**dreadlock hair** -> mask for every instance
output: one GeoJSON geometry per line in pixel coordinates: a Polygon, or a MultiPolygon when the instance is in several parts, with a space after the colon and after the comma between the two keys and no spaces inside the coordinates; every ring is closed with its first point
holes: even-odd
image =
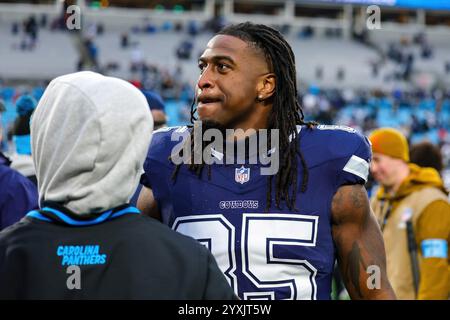
{"type": "MultiPolygon", "coordinates": [[[[297,99],[297,89],[295,59],[292,49],[280,32],[266,25],[247,22],[227,26],[216,34],[219,35],[227,35],[239,38],[263,53],[270,69],[276,76],[276,88],[271,98],[273,102],[272,109],[268,121],[268,129],[278,129],[280,133],[279,147],[280,161],[279,171],[275,174],[268,177],[266,212],[272,206],[272,183],[275,178],[275,204],[279,208],[283,199],[290,210],[296,210],[295,205],[296,200],[298,171],[297,164],[297,156],[299,156],[303,170],[301,192],[306,192],[309,174],[305,159],[299,147],[297,125],[306,125],[309,129],[318,123],[314,122],[305,122],[302,109],[297,99]]],[[[200,177],[205,164],[195,164],[192,160],[188,168],[200,177]]],[[[195,98],[191,106],[191,123],[195,122],[196,104],[195,98]]],[[[193,161],[194,148],[193,129],[191,135],[191,155],[193,161]]],[[[177,165],[171,178],[175,181],[181,165],[177,165]]],[[[208,177],[211,177],[211,169],[208,164],[208,177]]],[[[271,142],[269,137],[269,151],[271,142]]],[[[202,143],[202,149],[206,143],[202,143]]]]}

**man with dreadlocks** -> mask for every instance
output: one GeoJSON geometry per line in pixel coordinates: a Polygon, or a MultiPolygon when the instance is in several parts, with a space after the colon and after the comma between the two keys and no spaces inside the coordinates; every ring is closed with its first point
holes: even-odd
{"type": "MultiPolygon", "coordinates": [[[[225,144],[232,143],[237,148],[249,139],[251,130],[279,130],[279,144],[269,139],[269,147],[278,146],[279,150],[266,149],[280,154],[279,170],[268,176],[259,173],[260,164],[195,163],[174,164],[172,150],[179,141],[171,141],[174,133],[194,136],[194,126],[161,129],[155,133],[144,167],[145,172],[141,180],[144,187],[138,201],[139,208],[147,214],[159,219],[176,230],[198,240],[210,249],[233,289],[242,299],[330,299],[333,264],[337,257],[349,295],[356,299],[396,299],[386,276],[384,247],[380,231],[371,211],[364,185],[367,178],[371,154],[369,141],[349,127],[323,126],[305,122],[297,98],[295,59],[291,48],[279,32],[269,27],[246,22],[226,27],[211,39],[199,60],[200,75],[197,85],[196,99],[192,107],[192,123],[197,113],[203,128],[240,129],[245,133],[234,135],[231,141],[225,139],[225,144]]],[[[194,139],[187,139],[192,158],[199,151],[194,139]]],[[[219,160],[228,155],[215,150],[210,150],[212,155],[219,160]]],[[[246,160],[252,155],[249,148],[245,155],[246,160]]],[[[208,148],[201,142],[201,149],[208,148]]]]}

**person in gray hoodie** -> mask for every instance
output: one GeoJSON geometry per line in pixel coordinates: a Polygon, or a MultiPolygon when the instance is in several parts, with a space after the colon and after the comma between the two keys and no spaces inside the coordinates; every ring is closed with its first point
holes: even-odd
{"type": "Polygon", "coordinates": [[[24,219],[0,232],[0,299],[235,299],[234,293],[208,249],[192,239],[176,233],[157,221],[143,215],[128,203],[139,181],[144,160],[152,137],[153,121],[144,94],[125,81],[91,72],[80,72],[55,78],[48,86],[31,119],[31,146],[38,184],[40,209],[29,212],[24,219]]]}

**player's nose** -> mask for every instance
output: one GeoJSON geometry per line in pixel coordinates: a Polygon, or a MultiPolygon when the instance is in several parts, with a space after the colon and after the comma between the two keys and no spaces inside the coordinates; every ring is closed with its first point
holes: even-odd
{"type": "Polygon", "coordinates": [[[210,68],[205,68],[203,72],[200,76],[197,83],[198,88],[202,90],[214,87],[214,77],[213,73],[208,69],[210,68]]]}

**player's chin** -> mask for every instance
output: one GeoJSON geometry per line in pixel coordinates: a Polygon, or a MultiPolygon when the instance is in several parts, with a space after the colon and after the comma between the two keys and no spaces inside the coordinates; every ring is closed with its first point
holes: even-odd
{"type": "Polygon", "coordinates": [[[220,111],[221,106],[219,102],[214,102],[212,103],[199,103],[197,107],[197,112],[199,116],[200,120],[204,121],[213,120],[217,121],[217,117],[220,111]]]}

